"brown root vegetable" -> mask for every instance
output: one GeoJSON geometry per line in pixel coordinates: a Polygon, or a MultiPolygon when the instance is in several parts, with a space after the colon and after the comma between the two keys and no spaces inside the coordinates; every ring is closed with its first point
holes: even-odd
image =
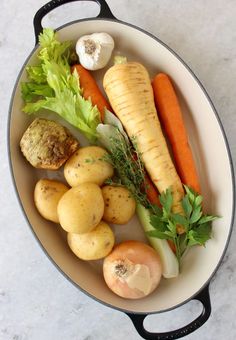
{"type": "Polygon", "coordinates": [[[162,274],[162,267],[160,258],[156,251],[146,244],[138,241],[125,241],[125,242],[118,244],[113,250],[105,259],[103,265],[103,272],[105,281],[109,288],[116,294],[124,298],[135,299],[143,298],[153,292],[160,282],[162,274]]]}
{"type": "Polygon", "coordinates": [[[79,146],[78,142],[65,127],[56,122],[47,119],[37,118],[32,122],[23,135],[20,142],[20,147],[23,154],[30,164],[36,168],[39,168],[53,170],[59,169],[73,153],[77,150],[79,146]]]}

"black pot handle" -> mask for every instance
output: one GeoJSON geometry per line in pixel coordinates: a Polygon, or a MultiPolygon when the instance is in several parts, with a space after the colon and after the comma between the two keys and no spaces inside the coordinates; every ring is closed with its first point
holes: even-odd
{"type": "Polygon", "coordinates": [[[140,336],[148,340],[162,340],[177,339],[185,336],[193,332],[202,326],[208,319],[211,313],[211,305],[209,291],[209,286],[206,286],[198,295],[193,298],[193,300],[197,300],[201,302],[203,306],[203,310],[200,316],[199,316],[193,321],[187,325],[179,329],[171,331],[160,333],[153,333],[149,332],[145,329],[143,324],[145,319],[149,314],[137,314],[125,313],[129,316],[133,323],[140,336]]]}
{"type": "MultiPolygon", "coordinates": [[[[42,22],[43,17],[49,13],[49,12],[58,7],[65,4],[76,1],[85,1],[83,0],[53,0],[47,3],[38,10],[34,17],[33,23],[34,27],[35,34],[36,44],[38,43],[38,37],[40,33],[43,31],[42,22]]],[[[100,5],[100,11],[97,17],[98,18],[105,18],[117,20],[111,11],[105,0],[85,0],[95,2],[100,5]]]]}

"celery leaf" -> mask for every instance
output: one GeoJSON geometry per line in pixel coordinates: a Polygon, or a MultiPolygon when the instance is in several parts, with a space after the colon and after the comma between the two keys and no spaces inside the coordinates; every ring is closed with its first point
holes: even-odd
{"type": "Polygon", "coordinates": [[[79,129],[90,141],[94,142],[97,137],[97,133],[96,129],[100,121],[100,113],[96,106],[93,106],[91,100],[86,100],[82,95],[82,89],[80,88],[78,72],[71,73],[70,65],[68,61],[71,41],[59,42],[53,29],[44,29],[39,38],[40,46],[40,50],[38,56],[38,65],[27,67],[27,73],[30,81],[21,83],[21,88],[22,98],[26,104],[22,110],[29,114],[36,112],[42,109],[50,110],[58,114],[72,125],[79,129]]]}

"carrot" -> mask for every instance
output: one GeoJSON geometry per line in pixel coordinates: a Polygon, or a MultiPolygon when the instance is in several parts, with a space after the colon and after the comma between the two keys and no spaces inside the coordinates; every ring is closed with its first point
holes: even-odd
{"type": "Polygon", "coordinates": [[[122,64],[117,64],[111,67],[105,74],[103,82],[104,88],[113,109],[116,114],[121,121],[130,138],[134,137],[136,145],[140,153],[146,169],[153,183],[160,193],[169,188],[172,188],[173,200],[173,210],[174,212],[183,214],[183,209],[181,203],[184,193],[183,187],[180,179],[177,173],[170,155],[160,124],[156,111],[151,82],[147,71],[144,66],[136,62],[129,62],[122,64]]]}
{"type": "Polygon", "coordinates": [[[73,66],[72,67],[72,72],[76,69],[77,72],[79,76],[80,85],[83,90],[83,97],[86,99],[90,98],[93,105],[97,105],[97,107],[100,113],[101,117],[101,121],[103,122],[104,118],[104,109],[106,108],[109,110],[111,110],[110,104],[108,102],[105,98],[98,86],[95,80],[89,71],[85,69],[82,65],[77,64],[73,66]]]}
{"type": "Polygon", "coordinates": [[[147,197],[150,203],[154,205],[161,206],[160,203],[159,196],[157,190],[153,184],[148,174],[145,174],[145,185],[147,197]]]}
{"type": "Polygon", "coordinates": [[[166,135],[170,142],[173,151],[173,155],[177,171],[183,183],[187,185],[200,194],[200,185],[194,161],[191,149],[188,140],[187,132],[185,127],[181,110],[176,94],[170,79],[165,73],[161,73],[156,75],[152,83],[154,92],[155,101],[159,117],[166,135]]]}
{"type": "MultiPolygon", "coordinates": [[[[157,190],[153,184],[150,178],[145,170],[144,171],[144,181],[143,186],[141,189],[145,191],[149,202],[160,207],[161,207],[160,201],[159,198],[159,194],[157,190]]],[[[136,153],[133,153],[133,157],[134,161],[137,161],[138,158],[136,153]]]]}
{"type": "Polygon", "coordinates": [[[169,245],[169,246],[174,253],[176,254],[176,248],[174,242],[171,240],[167,240],[167,241],[169,245]]]}

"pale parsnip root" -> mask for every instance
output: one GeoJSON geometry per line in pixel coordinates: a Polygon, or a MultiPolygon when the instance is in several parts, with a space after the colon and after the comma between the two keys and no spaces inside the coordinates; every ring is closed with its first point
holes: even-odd
{"type": "Polygon", "coordinates": [[[166,189],[171,188],[173,195],[173,211],[177,213],[183,213],[181,202],[184,192],[182,184],[174,166],[160,125],[155,106],[153,92],[149,76],[147,71],[144,66],[136,62],[129,62],[115,65],[106,72],[103,82],[104,88],[114,111],[122,123],[129,136],[135,138],[135,142],[140,153],[141,153],[144,164],[153,182],[161,194],[166,189]]]}

